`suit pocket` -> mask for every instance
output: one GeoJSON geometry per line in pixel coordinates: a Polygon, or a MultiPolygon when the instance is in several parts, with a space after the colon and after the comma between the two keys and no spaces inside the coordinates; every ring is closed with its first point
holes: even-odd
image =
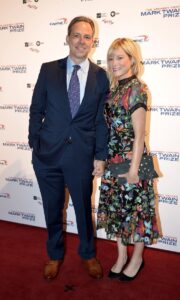
{"type": "Polygon", "coordinates": [[[40,140],[39,135],[33,142],[33,150],[36,154],[37,153],[39,152],[40,144],[40,140]]]}

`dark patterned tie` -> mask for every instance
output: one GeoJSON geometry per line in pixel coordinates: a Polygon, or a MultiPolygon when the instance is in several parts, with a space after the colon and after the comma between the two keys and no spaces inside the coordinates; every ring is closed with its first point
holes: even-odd
{"type": "Polygon", "coordinates": [[[71,78],[69,83],[68,94],[70,105],[70,106],[72,117],[73,118],[76,114],[79,108],[80,104],[80,85],[79,80],[77,75],[77,71],[81,68],[80,67],[79,65],[73,65],[74,69],[72,73],[71,78]]]}

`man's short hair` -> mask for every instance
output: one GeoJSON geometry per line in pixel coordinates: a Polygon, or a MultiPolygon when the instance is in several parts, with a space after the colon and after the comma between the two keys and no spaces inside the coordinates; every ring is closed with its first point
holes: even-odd
{"type": "Polygon", "coordinates": [[[82,22],[84,22],[89,23],[92,29],[93,33],[94,36],[95,30],[95,25],[92,19],[89,18],[85,16],[78,16],[74,18],[73,18],[68,26],[68,37],[71,33],[72,27],[75,23],[82,22]]]}

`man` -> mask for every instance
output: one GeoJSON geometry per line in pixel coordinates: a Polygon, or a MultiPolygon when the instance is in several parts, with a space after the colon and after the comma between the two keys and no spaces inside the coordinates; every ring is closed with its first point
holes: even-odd
{"type": "Polygon", "coordinates": [[[50,259],[45,266],[44,271],[44,277],[47,279],[54,279],[57,275],[62,264],[64,255],[63,230],[63,222],[62,215],[64,203],[65,186],[67,186],[71,196],[75,210],[78,232],[80,240],[79,248],[78,252],[82,260],[83,265],[88,271],[89,275],[95,278],[102,278],[102,268],[95,255],[93,231],[91,207],[91,200],[93,176],[102,176],[104,169],[104,162],[107,156],[107,129],[103,115],[104,100],[107,93],[109,84],[104,70],[91,62],[87,57],[93,45],[93,39],[95,28],[92,20],[83,16],[73,18],[68,27],[68,34],[66,39],[69,46],[69,56],[63,59],[43,64],[34,90],[30,112],[29,135],[29,144],[33,151],[32,161],[42,197],[46,223],[48,232],[47,248],[47,252],[50,259]]]}

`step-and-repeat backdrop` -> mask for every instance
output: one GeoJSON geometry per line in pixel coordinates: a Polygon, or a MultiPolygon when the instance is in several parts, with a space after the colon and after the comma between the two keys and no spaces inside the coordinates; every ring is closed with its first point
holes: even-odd
{"type": "MultiPolygon", "coordinates": [[[[151,151],[156,157],[156,163],[162,175],[155,184],[156,196],[156,205],[159,223],[163,236],[151,247],[173,251],[180,252],[180,170],[179,166],[180,142],[179,136],[180,120],[180,108],[179,104],[180,98],[179,86],[180,74],[180,2],[175,0],[143,0],[139,1],[129,0],[124,1],[114,0],[109,1],[97,0],[17,0],[10,1],[1,0],[0,5],[1,16],[0,27],[0,39],[1,43],[0,56],[0,219],[34,226],[45,227],[41,196],[31,163],[31,151],[27,143],[29,110],[33,89],[42,63],[64,57],[68,54],[68,47],[66,41],[67,26],[72,18],[78,15],[85,15],[91,17],[96,22],[96,33],[94,47],[92,52],[91,59],[102,67],[106,67],[106,55],[108,47],[115,38],[122,37],[129,37],[138,42],[141,48],[144,70],[143,79],[148,85],[150,92],[147,123],[147,140],[151,151]]],[[[77,233],[75,217],[72,202],[70,198],[66,203],[66,217],[64,221],[65,229],[69,232],[77,233]]],[[[94,192],[92,200],[94,224],[96,222],[96,216],[99,194],[99,188],[100,180],[94,180],[94,192]]],[[[106,238],[105,233],[103,230],[97,232],[97,237],[106,238]]]]}

